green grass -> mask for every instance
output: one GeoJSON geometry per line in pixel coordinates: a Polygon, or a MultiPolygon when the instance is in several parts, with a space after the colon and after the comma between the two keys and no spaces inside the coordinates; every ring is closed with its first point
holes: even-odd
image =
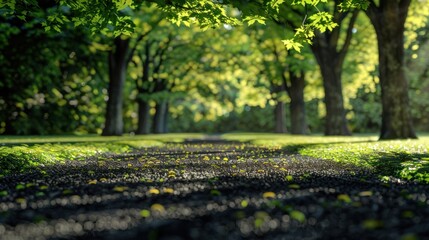
{"type": "Polygon", "coordinates": [[[349,137],[298,136],[283,134],[246,134],[225,134],[223,138],[231,140],[246,141],[258,145],[277,147],[282,148],[293,153],[345,163],[349,163],[360,166],[374,169],[385,179],[392,177],[407,180],[417,181],[423,183],[429,183],[429,136],[425,135],[421,136],[419,140],[405,140],[377,141],[378,137],[375,135],[360,135],[349,137]]]}
{"type": "MultiPolygon", "coordinates": [[[[349,163],[374,169],[385,179],[392,177],[424,183],[429,183],[429,135],[423,135],[417,140],[377,141],[377,135],[360,135],[349,137],[298,136],[282,134],[241,133],[243,134],[223,134],[223,139],[247,142],[262,146],[282,148],[290,152],[344,163],[349,163]]],[[[0,148],[0,175],[22,172],[27,170],[36,168],[42,165],[50,165],[68,160],[80,160],[100,154],[109,153],[125,153],[133,150],[161,144],[168,142],[180,142],[187,138],[201,138],[203,134],[162,134],[157,135],[111,137],[89,136],[58,136],[36,137],[0,137],[0,148]]]]}
{"type": "Polygon", "coordinates": [[[110,136],[88,135],[84,135],[80,136],[76,135],[34,136],[0,136],[0,145],[32,144],[49,143],[68,143],[91,142],[102,142],[125,141],[154,140],[164,142],[180,142],[187,138],[201,138],[204,134],[192,133],[175,133],[173,134],[160,134],[138,135],[134,136],[130,135],[118,136],[110,136]]]}
{"type": "Polygon", "coordinates": [[[202,137],[202,134],[158,134],[156,135],[132,136],[111,137],[91,136],[61,136],[29,137],[4,137],[0,138],[0,155],[0,175],[3,175],[22,172],[42,166],[52,165],[57,163],[61,163],[67,160],[82,160],[92,156],[109,153],[126,153],[136,149],[140,149],[151,146],[156,146],[161,145],[167,142],[179,142],[183,141],[187,138],[197,138],[202,137]]]}

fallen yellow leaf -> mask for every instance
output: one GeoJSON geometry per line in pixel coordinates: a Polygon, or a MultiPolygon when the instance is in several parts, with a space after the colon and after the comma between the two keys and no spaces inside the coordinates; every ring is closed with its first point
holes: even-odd
{"type": "Polygon", "coordinates": [[[156,203],[152,205],[151,208],[152,211],[165,212],[165,209],[163,205],[156,203]]]}
{"type": "Polygon", "coordinates": [[[97,184],[97,180],[91,180],[87,183],[92,185],[94,184],[97,184]]]}
{"type": "Polygon", "coordinates": [[[155,188],[151,188],[148,192],[151,194],[155,194],[156,195],[160,193],[160,191],[159,190],[155,188]]]}
{"type": "Polygon", "coordinates": [[[118,192],[123,192],[129,188],[122,186],[115,186],[113,189],[113,191],[118,192]]]}
{"type": "Polygon", "coordinates": [[[273,192],[264,192],[263,194],[263,198],[275,198],[276,196],[277,195],[273,192]]]}
{"type": "Polygon", "coordinates": [[[174,189],[170,188],[163,188],[163,192],[173,194],[174,193],[174,189]]]}

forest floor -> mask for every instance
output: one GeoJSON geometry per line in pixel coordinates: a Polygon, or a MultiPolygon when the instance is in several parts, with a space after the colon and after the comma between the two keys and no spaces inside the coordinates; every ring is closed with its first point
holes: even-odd
{"type": "Polygon", "coordinates": [[[281,148],[271,148],[236,142],[220,141],[216,139],[207,139],[168,144],[126,154],[92,157],[84,161],[69,161],[25,173],[8,175],[0,178],[0,185],[8,194],[0,194],[0,239],[239,239],[244,238],[289,239],[424,239],[429,237],[429,185],[403,182],[392,178],[387,181],[381,181],[377,174],[366,168],[298,155],[281,148]]]}

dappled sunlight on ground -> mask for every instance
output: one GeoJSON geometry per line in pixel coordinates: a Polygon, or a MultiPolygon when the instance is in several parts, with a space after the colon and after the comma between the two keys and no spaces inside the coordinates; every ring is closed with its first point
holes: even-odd
{"type": "Polygon", "coordinates": [[[383,182],[371,169],[292,154],[279,148],[263,148],[242,143],[215,142],[193,142],[182,144],[170,144],[116,156],[94,157],[84,161],[72,161],[23,174],[11,175],[0,178],[0,235],[7,239],[57,238],[81,238],[126,239],[130,238],[165,239],[172,237],[176,239],[235,239],[244,237],[253,238],[261,237],[273,239],[280,238],[374,238],[387,239],[405,237],[421,237],[429,233],[429,224],[425,220],[429,215],[429,186],[389,180],[383,182]]]}

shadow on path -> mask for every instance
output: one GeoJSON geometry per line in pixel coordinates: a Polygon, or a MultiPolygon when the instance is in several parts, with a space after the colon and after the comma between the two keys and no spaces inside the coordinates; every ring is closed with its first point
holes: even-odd
{"type": "Polygon", "coordinates": [[[219,139],[189,140],[182,144],[170,144],[166,147],[154,148],[125,155],[89,159],[85,161],[73,161],[29,173],[9,176],[0,179],[0,239],[34,239],[34,235],[42,239],[221,239],[259,238],[272,239],[399,239],[403,237],[423,238],[429,234],[428,186],[415,184],[383,183],[372,172],[367,169],[291,154],[279,149],[262,148],[243,143],[219,141],[219,139]]]}

